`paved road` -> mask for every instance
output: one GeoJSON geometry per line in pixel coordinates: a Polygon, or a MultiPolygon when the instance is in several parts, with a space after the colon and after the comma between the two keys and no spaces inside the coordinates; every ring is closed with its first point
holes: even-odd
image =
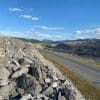
{"type": "Polygon", "coordinates": [[[68,68],[77,74],[80,75],[86,79],[90,82],[94,84],[93,85],[97,86],[96,87],[100,88],[100,68],[98,68],[94,66],[89,65],[78,62],[68,58],[62,57],[64,56],[59,55],[59,53],[48,50],[44,50],[43,52],[42,50],[42,53],[47,55],[52,59],[58,62],[63,65],[63,66],[68,68]]]}

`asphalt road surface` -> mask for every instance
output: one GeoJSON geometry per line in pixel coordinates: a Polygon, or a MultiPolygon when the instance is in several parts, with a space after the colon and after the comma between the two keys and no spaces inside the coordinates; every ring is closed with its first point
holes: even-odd
{"type": "Polygon", "coordinates": [[[81,76],[82,77],[86,79],[95,86],[99,88],[100,88],[100,68],[98,67],[92,66],[88,64],[84,64],[73,60],[68,58],[66,58],[62,56],[58,53],[53,51],[48,50],[44,50],[43,52],[42,50],[42,53],[49,56],[49,58],[50,58],[58,62],[63,65],[63,66],[68,68],[72,71],[76,73],[76,74],[81,76]]]}

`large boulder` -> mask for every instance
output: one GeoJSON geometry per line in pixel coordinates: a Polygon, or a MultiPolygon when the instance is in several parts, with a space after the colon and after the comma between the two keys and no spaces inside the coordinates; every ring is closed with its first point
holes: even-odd
{"type": "Polygon", "coordinates": [[[36,79],[34,79],[36,78],[28,75],[23,74],[23,75],[18,78],[17,81],[17,87],[23,89],[24,89],[25,92],[29,94],[30,94],[30,93],[34,95],[35,93],[39,93],[42,89],[40,85],[36,79]]]}
{"type": "Polygon", "coordinates": [[[13,73],[11,77],[13,78],[17,78],[21,76],[23,74],[27,74],[28,72],[28,68],[27,67],[23,67],[21,68],[15,72],[13,73]]]}
{"type": "Polygon", "coordinates": [[[31,66],[29,69],[29,74],[33,76],[38,80],[41,80],[42,76],[41,74],[41,70],[39,66],[35,67],[36,66],[31,66]]]}
{"type": "Polygon", "coordinates": [[[49,96],[53,94],[53,88],[52,87],[48,87],[47,89],[43,91],[43,93],[44,95],[49,96]]]}

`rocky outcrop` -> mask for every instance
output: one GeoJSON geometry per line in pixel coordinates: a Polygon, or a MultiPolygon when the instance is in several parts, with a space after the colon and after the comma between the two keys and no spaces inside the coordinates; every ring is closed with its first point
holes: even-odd
{"type": "Polygon", "coordinates": [[[74,87],[70,80],[65,78],[54,66],[52,63],[44,59],[44,58],[38,51],[32,43],[27,42],[12,38],[6,37],[0,37],[0,100],[82,100],[84,99],[80,92],[74,87]]]}
{"type": "Polygon", "coordinates": [[[85,39],[81,40],[74,40],[64,41],[60,41],[57,43],[58,42],[49,44],[45,47],[51,48],[55,50],[61,51],[71,54],[76,54],[80,56],[83,56],[97,58],[95,57],[99,58],[99,62],[100,60],[100,39],[85,39]]]}

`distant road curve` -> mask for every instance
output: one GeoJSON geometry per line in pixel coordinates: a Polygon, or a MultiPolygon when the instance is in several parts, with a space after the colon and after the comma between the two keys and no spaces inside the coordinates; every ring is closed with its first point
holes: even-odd
{"type": "Polygon", "coordinates": [[[64,66],[65,67],[66,67],[72,71],[86,79],[91,83],[97,87],[100,88],[100,68],[93,66],[92,66],[88,64],[84,64],[73,60],[68,58],[66,58],[62,56],[58,53],[50,50],[43,50],[42,53],[49,56],[49,58],[50,58],[58,62],[64,66]]]}

